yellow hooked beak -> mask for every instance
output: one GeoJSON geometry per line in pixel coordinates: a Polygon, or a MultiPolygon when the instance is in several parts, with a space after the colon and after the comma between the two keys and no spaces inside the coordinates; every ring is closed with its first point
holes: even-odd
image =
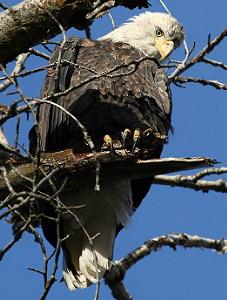
{"type": "Polygon", "coordinates": [[[157,37],[155,41],[155,46],[156,48],[159,52],[161,56],[161,59],[159,60],[163,60],[167,58],[174,49],[174,42],[171,40],[166,40],[165,37],[157,37]]]}

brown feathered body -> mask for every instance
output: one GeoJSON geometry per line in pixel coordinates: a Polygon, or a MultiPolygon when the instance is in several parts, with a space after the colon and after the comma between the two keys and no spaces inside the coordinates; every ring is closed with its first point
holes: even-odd
{"type": "MultiPolygon", "coordinates": [[[[75,38],[67,42],[63,48],[57,47],[49,63],[54,64],[48,71],[41,97],[44,98],[57,93],[64,92],[62,96],[51,98],[54,102],[58,103],[76,117],[86,128],[98,151],[102,147],[104,135],[108,134],[115,140],[121,140],[121,133],[128,127],[132,132],[136,129],[144,130],[150,129],[151,134],[156,133],[167,135],[170,128],[171,102],[167,76],[156,60],[148,57],[142,52],[125,43],[106,40],[100,41],[82,40],[75,38]],[[59,68],[56,63],[60,56],[63,65],[59,68]]],[[[83,230],[71,213],[66,213],[61,216],[60,228],[64,258],[64,279],[69,288],[85,287],[94,282],[98,281],[109,267],[112,256],[115,236],[121,228],[125,226],[130,216],[139,205],[147,193],[152,182],[152,178],[148,178],[136,180],[110,180],[106,179],[99,193],[95,192],[92,187],[79,192],[62,192],[60,196],[61,201],[67,206],[83,206],[73,210],[80,220],[88,233],[93,239],[94,252],[83,230]]],[[[42,151],[51,152],[73,147],[78,152],[90,152],[89,148],[85,143],[81,129],[77,125],[75,121],[58,108],[48,104],[40,104],[37,114],[40,136],[40,146],[42,151]]],[[[44,234],[54,247],[56,243],[56,225],[54,221],[43,217],[42,224],[44,234]]],[[[143,148],[151,148],[153,157],[159,157],[163,146],[163,142],[155,142],[150,138],[141,141],[139,146],[143,148]]],[[[30,133],[31,153],[35,152],[37,141],[34,129],[30,133]]],[[[54,215],[53,206],[45,204],[43,210],[49,217],[54,215]]]]}

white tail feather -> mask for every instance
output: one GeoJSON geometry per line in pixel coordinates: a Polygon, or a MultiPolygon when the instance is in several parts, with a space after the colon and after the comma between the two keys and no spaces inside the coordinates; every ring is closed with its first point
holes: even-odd
{"type": "Polygon", "coordinates": [[[98,217],[87,224],[86,229],[91,237],[94,236],[96,237],[92,240],[92,246],[84,235],[83,240],[83,249],[81,255],[79,259],[79,263],[80,269],[90,282],[95,283],[101,278],[102,278],[105,272],[109,269],[110,265],[110,259],[112,259],[112,255],[116,231],[117,222],[116,224],[116,217],[112,222],[108,221],[108,222],[103,218],[101,219],[98,217]]]}
{"type": "Polygon", "coordinates": [[[77,193],[68,193],[63,195],[62,200],[66,205],[71,206],[86,205],[82,208],[73,210],[73,213],[77,215],[92,240],[92,245],[83,230],[75,219],[69,214],[64,215],[63,226],[63,231],[67,237],[64,243],[64,251],[63,274],[64,280],[70,290],[77,288],[85,288],[91,284],[98,282],[109,268],[112,256],[117,225],[120,223],[125,224],[130,215],[132,210],[131,203],[131,190],[129,181],[120,181],[109,184],[105,184],[102,188],[101,192],[97,195],[92,189],[77,193]],[[72,269],[69,268],[71,264],[72,269]]]}

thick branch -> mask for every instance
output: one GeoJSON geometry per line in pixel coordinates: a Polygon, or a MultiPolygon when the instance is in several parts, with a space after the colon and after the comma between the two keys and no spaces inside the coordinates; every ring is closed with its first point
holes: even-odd
{"type": "MultiPolygon", "coordinates": [[[[153,159],[143,160],[139,159],[137,154],[128,153],[126,154],[124,150],[117,150],[115,155],[105,151],[101,152],[97,152],[97,157],[95,159],[92,153],[82,154],[74,154],[73,150],[68,149],[64,151],[53,153],[43,155],[41,162],[42,169],[47,173],[49,173],[55,169],[54,176],[59,187],[67,177],[67,183],[64,188],[65,189],[73,187],[75,189],[75,182],[77,183],[77,187],[82,189],[89,184],[93,186],[95,182],[96,160],[98,160],[101,166],[100,178],[101,182],[106,180],[106,178],[129,178],[129,179],[146,177],[154,175],[163,174],[190,169],[198,168],[212,165],[212,164],[216,162],[208,158],[173,158],[153,159]]],[[[28,183],[24,178],[33,179],[36,169],[36,165],[33,163],[25,163],[15,169],[8,172],[7,177],[12,187],[13,187],[18,191],[22,191],[28,183]],[[23,176],[18,176],[19,173],[23,176]]],[[[8,189],[4,178],[0,178],[0,192],[2,196],[8,194],[8,189]]],[[[47,188],[47,181],[43,181],[46,183],[42,185],[42,189],[47,188]]],[[[39,178],[42,178],[41,173],[39,178]]]]}
{"type": "MultiPolygon", "coordinates": [[[[90,13],[99,8],[93,4],[98,1],[89,0],[38,0],[25,0],[0,14],[0,22],[1,26],[0,35],[0,64],[6,63],[14,59],[19,54],[23,52],[27,52],[29,48],[60,33],[61,31],[58,24],[53,20],[55,19],[66,29],[74,26],[78,29],[85,29],[91,23],[87,16],[90,13]],[[50,18],[51,15],[55,18],[50,18]]],[[[112,1],[112,6],[109,5],[109,1],[102,2],[102,12],[114,6],[121,5],[131,8],[140,7],[148,7],[148,3],[147,0],[120,0],[116,1],[112,1]],[[106,2],[107,6],[104,5],[106,2]]]]}

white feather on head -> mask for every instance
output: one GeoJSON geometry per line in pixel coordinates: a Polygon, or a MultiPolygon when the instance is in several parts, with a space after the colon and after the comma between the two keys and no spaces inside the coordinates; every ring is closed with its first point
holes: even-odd
{"type": "Polygon", "coordinates": [[[110,39],[114,42],[124,42],[138,49],[143,52],[147,55],[152,57],[160,56],[155,46],[154,39],[155,41],[156,33],[157,29],[161,29],[163,32],[166,40],[172,40],[174,43],[174,48],[176,48],[180,45],[184,38],[184,31],[182,26],[175,18],[170,15],[165,13],[154,12],[146,12],[127,20],[129,21],[123,24],[123,25],[104,36],[99,39],[100,40],[110,39]]]}

